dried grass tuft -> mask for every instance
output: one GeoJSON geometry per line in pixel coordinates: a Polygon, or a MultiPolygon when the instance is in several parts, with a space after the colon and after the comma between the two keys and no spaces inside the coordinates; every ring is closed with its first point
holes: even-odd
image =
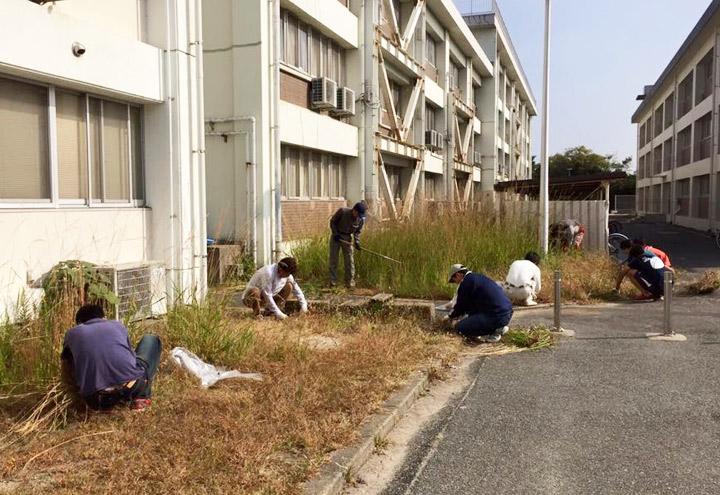
{"type": "Polygon", "coordinates": [[[701,279],[688,285],[687,288],[688,293],[695,295],[702,295],[709,294],[720,288],[720,270],[707,270],[701,279]]]}

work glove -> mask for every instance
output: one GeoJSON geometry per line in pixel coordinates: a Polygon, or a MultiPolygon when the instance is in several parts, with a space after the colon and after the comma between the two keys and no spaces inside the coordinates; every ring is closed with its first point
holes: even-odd
{"type": "Polygon", "coordinates": [[[283,320],[287,319],[288,316],[286,314],[282,313],[279,313],[275,315],[278,320],[283,320]]]}
{"type": "Polygon", "coordinates": [[[308,309],[307,305],[303,305],[301,308],[301,312],[304,313],[308,313],[309,310],[308,309]]]}
{"type": "Polygon", "coordinates": [[[360,251],[361,249],[360,241],[356,239],[354,243],[354,246],[356,250],[360,251]]]}
{"type": "Polygon", "coordinates": [[[335,242],[340,243],[341,240],[341,236],[338,234],[333,234],[332,238],[335,242]]]}

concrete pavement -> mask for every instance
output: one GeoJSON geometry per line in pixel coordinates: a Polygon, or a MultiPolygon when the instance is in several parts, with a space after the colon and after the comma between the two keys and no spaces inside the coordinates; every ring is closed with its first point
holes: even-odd
{"type": "MultiPolygon", "coordinates": [[[[565,310],[563,325],[578,332],[578,337],[564,342],[551,350],[478,360],[473,369],[474,382],[435,417],[431,424],[412,439],[409,455],[392,482],[384,491],[385,495],[540,494],[564,495],[591,494],[720,494],[720,349],[719,296],[676,297],[673,318],[676,329],[689,337],[686,343],[650,342],[644,338],[645,332],[662,331],[662,303],[629,303],[597,308],[574,308],[565,310]]],[[[552,323],[551,309],[518,313],[513,324],[552,323]]]]}

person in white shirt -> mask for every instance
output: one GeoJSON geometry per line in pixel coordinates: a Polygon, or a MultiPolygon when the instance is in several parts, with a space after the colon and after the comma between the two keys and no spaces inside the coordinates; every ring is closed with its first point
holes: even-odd
{"type": "Polygon", "coordinates": [[[541,272],[539,267],[540,259],[539,255],[534,252],[528,252],[523,260],[516,260],[511,265],[508,273],[504,282],[498,282],[509,298],[514,304],[528,306],[537,305],[535,299],[537,294],[541,289],[541,272]]]}
{"type": "Polygon", "coordinates": [[[241,298],[246,306],[252,308],[255,316],[259,316],[263,307],[266,315],[273,315],[281,320],[288,317],[283,311],[285,303],[291,292],[295,295],[299,302],[303,313],[308,312],[308,305],[303,293],[293,276],[297,268],[297,263],[294,258],[285,257],[276,264],[269,264],[259,269],[250,280],[241,298]]]}

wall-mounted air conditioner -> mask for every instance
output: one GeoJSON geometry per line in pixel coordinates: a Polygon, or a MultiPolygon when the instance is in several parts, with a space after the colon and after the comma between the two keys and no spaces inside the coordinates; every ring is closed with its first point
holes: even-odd
{"type": "Polygon", "coordinates": [[[437,149],[438,136],[438,132],[434,130],[425,130],[425,146],[429,149],[433,150],[437,149]]]}
{"type": "Polygon", "coordinates": [[[479,151],[475,151],[473,154],[473,164],[477,166],[480,166],[482,162],[482,153],[479,151]]]}
{"type": "Polygon", "coordinates": [[[439,151],[442,151],[444,148],[444,144],[445,140],[444,135],[438,132],[437,135],[437,148],[435,148],[439,151]]]}
{"type": "Polygon", "coordinates": [[[311,103],[313,108],[320,109],[332,109],[336,108],[337,100],[337,86],[336,82],[328,78],[315,78],[312,80],[311,95],[311,103]]]}
{"type": "Polygon", "coordinates": [[[146,318],[156,314],[161,314],[165,312],[166,302],[165,270],[160,262],[145,262],[110,266],[104,266],[99,268],[107,277],[110,282],[110,288],[117,295],[119,300],[114,317],[120,320],[134,320],[146,318]]]}
{"type": "Polygon", "coordinates": [[[347,87],[342,87],[337,89],[336,94],[336,108],[332,111],[333,115],[342,116],[351,116],[355,115],[355,92],[347,87]]]}

